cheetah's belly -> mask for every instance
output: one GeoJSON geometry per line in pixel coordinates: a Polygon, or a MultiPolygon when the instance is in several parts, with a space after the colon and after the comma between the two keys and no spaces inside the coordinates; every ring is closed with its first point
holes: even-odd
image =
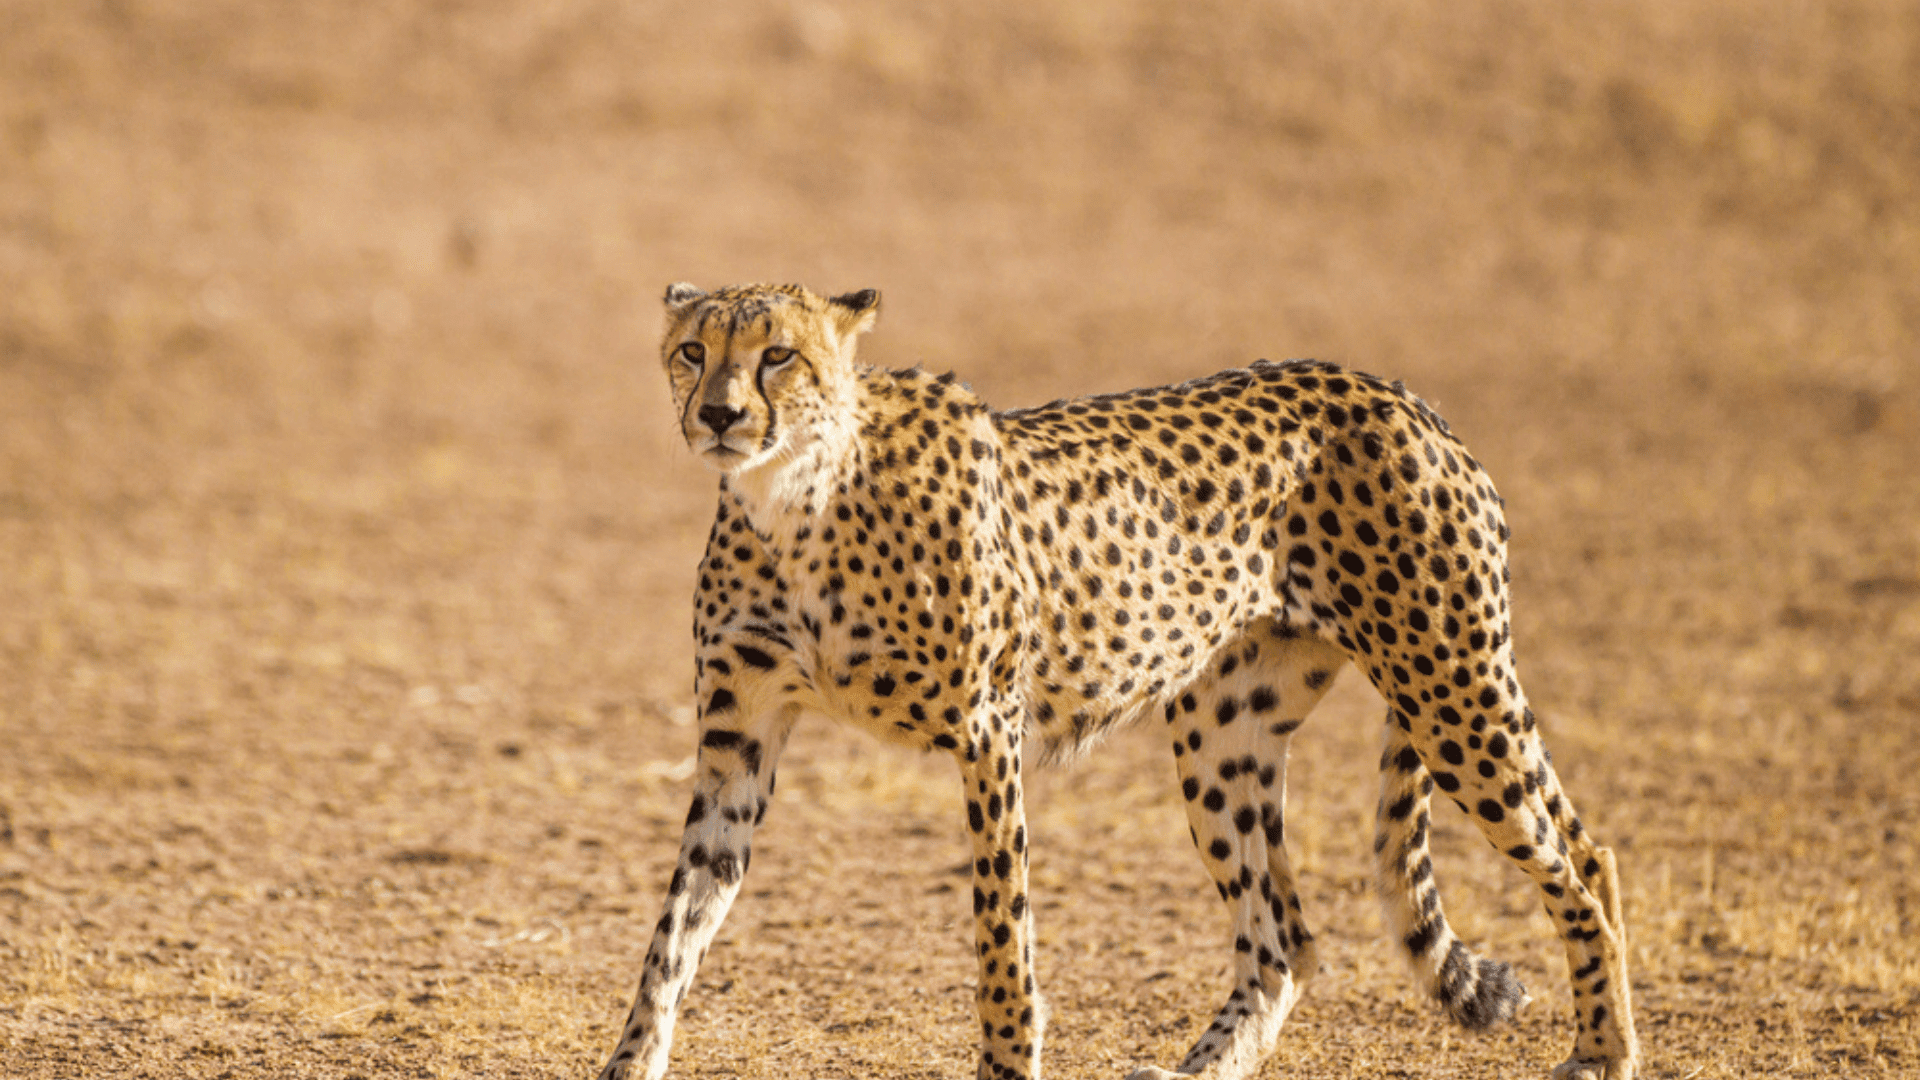
{"type": "Polygon", "coordinates": [[[1187,543],[1110,535],[1103,529],[1089,537],[1103,564],[1100,573],[1047,574],[1049,587],[1042,589],[1036,624],[1041,631],[1027,663],[1035,723],[1049,749],[1057,751],[1083,743],[1177,697],[1211,663],[1222,643],[1235,640],[1254,620],[1282,616],[1287,598],[1268,575],[1271,568],[1219,544],[1203,561],[1187,557],[1187,543]]]}

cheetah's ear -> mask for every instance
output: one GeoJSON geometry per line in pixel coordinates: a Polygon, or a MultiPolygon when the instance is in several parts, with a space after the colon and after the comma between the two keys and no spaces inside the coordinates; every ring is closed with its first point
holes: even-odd
{"type": "Polygon", "coordinates": [[[692,284],[684,282],[677,282],[668,286],[664,296],[664,303],[671,310],[678,310],[704,298],[707,294],[692,284]]]}
{"type": "Polygon", "coordinates": [[[828,302],[828,311],[843,339],[849,339],[870,329],[877,319],[880,300],[879,293],[873,289],[866,289],[833,297],[828,302]]]}

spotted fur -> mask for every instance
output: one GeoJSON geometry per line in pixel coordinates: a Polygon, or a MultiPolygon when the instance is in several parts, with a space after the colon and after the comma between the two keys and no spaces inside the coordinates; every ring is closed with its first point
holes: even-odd
{"type": "MultiPolygon", "coordinates": [[[[1442,913],[1428,848],[1430,795],[1438,788],[1538,885],[1568,954],[1577,1037],[1556,1078],[1631,1078],[1638,1058],[1613,857],[1584,831],[1554,773],[1513,667],[1503,505],[1483,471],[1433,412],[1399,385],[1318,362],[1263,363],[1179,384],[995,413],[952,377],[855,365],[854,341],[878,313],[872,291],[825,299],[796,286],[701,290],[670,288],[663,353],[688,446],[721,472],[720,498],[695,597],[699,767],[680,858],[631,1013],[602,1080],[663,1075],[676,1011],[745,871],[784,741],[801,711],[837,717],[897,743],[951,754],[962,773],[973,853],[981,1078],[1037,1078],[1045,1014],[1034,979],[1022,773],[1026,760],[1076,754],[1116,727],[1152,714],[1167,724],[1196,846],[1234,920],[1233,979],[1220,1012],[1177,1071],[1233,1079],[1254,1073],[1318,964],[1283,839],[1288,740],[1350,661],[1388,701],[1376,843],[1379,887],[1392,926],[1427,992],[1461,1025],[1479,1029],[1506,1019],[1528,999],[1507,965],[1472,954],[1442,913]]],[[[1177,1075],[1144,1067],[1135,1080],[1177,1075]]]]}

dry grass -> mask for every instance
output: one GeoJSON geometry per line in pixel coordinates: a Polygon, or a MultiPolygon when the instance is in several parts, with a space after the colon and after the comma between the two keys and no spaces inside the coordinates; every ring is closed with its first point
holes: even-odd
{"type": "MultiPolygon", "coordinates": [[[[0,12],[0,847],[0,1074],[204,1077],[580,1076],[595,1067],[625,1006],[675,847],[690,739],[684,606],[713,483],[678,447],[653,363],[656,294],[667,281],[789,280],[886,292],[870,359],[956,368],[1000,404],[1186,377],[1265,355],[1317,355],[1407,380],[1442,409],[1502,483],[1516,535],[1519,650],[1564,776],[1588,822],[1622,854],[1648,1070],[1655,1077],[1909,1075],[1920,1069],[1920,484],[1920,76],[1920,17],[1908,3],[1622,3],[1570,10],[1485,0],[1400,11],[1363,5],[1175,3],[431,4],[16,0],[0,12]]],[[[677,1056],[687,1074],[954,1076],[970,1069],[964,853],[950,768],[817,728],[798,738],[745,895],[691,997],[677,1056]]],[[[1160,740],[1141,731],[1036,791],[1034,832],[1052,1076],[1101,1076],[1177,1054],[1210,1012],[1225,969],[1224,919],[1190,853],[1160,740]]],[[[1480,1039],[1451,1032],[1405,988],[1366,887],[1376,703],[1350,680],[1299,742],[1292,829],[1329,956],[1269,1075],[1543,1075],[1567,1043],[1562,967],[1530,889],[1456,819],[1438,831],[1441,871],[1461,930],[1519,965],[1541,1000],[1517,1027],[1480,1039]]]]}

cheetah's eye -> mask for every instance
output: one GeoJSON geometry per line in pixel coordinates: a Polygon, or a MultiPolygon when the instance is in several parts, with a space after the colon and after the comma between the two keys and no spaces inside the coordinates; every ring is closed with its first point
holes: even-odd
{"type": "Polygon", "coordinates": [[[698,342],[689,341],[680,345],[675,354],[675,358],[694,367],[699,367],[703,365],[706,358],[706,352],[704,346],[698,342]]]}
{"type": "Polygon", "coordinates": [[[794,349],[775,346],[764,350],[762,354],[762,362],[764,367],[777,367],[785,364],[793,359],[796,354],[794,349]]]}

